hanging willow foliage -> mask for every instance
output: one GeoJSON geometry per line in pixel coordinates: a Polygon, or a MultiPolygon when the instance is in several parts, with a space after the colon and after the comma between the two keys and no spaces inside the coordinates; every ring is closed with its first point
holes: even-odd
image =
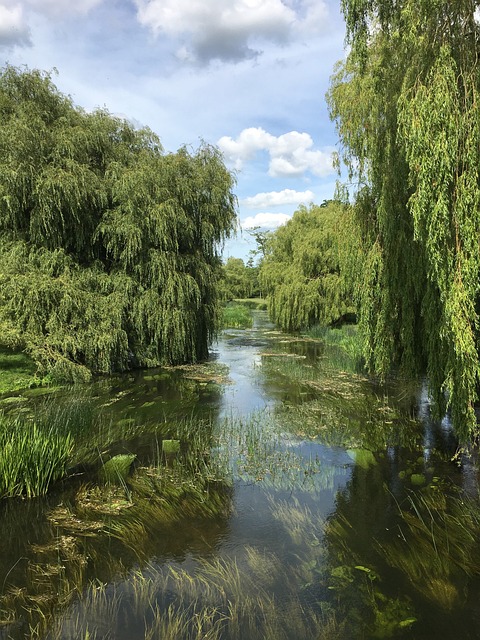
{"type": "Polygon", "coordinates": [[[173,154],[165,154],[157,137],[149,129],[139,130],[102,110],[87,115],[56,89],[49,74],[7,67],[0,74],[0,340],[6,345],[24,348],[36,361],[43,372],[68,380],[87,380],[93,371],[105,373],[137,366],[183,363],[205,358],[219,318],[217,288],[220,268],[219,248],[236,223],[236,204],[233,176],[226,170],[218,150],[204,143],[193,154],[184,148],[173,154]]]}
{"type": "Polygon", "coordinates": [[[323,206],[300,207],[289,221],[269,237],[265,256],[261,264],[260,278],[267,293],[270,318],[285,331],[295,331],[308,328],[316,324],[328,325],[338,320],[355,309],[352,303],[358,253],[357,234],[351,224],[350,209],[339,203],[332,201],[323,206]]]}
{"type": "Polygon", "coordinates": [[[350,52],[345,62],[336,70],[328,97],[332,116],[336,121],[350,180],[357,179],[356,212],[366,256],[359,316],[367,339],[366,354],[371,369],[385,374],[393,363],[411,372],[426,369],[438,416],[449,407],[460,439],[465,442],[477,435],[478,429],[474,411],[480,380],[479,353],[480,181],[480,114],[479,105],[480,77],[478,59],[480,48],[479,1],[467,0],[342,0],[350,52]]]}

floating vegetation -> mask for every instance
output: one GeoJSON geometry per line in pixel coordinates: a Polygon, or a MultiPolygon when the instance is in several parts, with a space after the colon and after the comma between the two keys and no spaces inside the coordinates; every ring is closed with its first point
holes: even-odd
{"type": "Polygon", "coordinates": [[[398,408],[395,398],[390,398],[386,388],[375,388],[365,375],[347,373],[317,362],[311,363],[300,358],[266,358],[262,359],[262,371],[269,380],[283,379],[290,389],[287,400],[276,408],[277,419],[283,424],[285,429],[301,437],[312,438],[330,446],[342,446],[348,449],[367,449],[372,452],[385,450],[388,446],[399,445],[414,449],[422,444],[417,422],[410,413],[403,412],[398,408]]]}
{"type": "Polygon", "coordinates": [[[108,484],[119,484],[124,485],[130,472],[131,468],[136,456],[135,454],[120,454],[111,458],[102,465],[99,472],[99,475],[102,481],[108,484]]]}
{"type": "Polygon", "coordinates": [[[167,371],[172,370],[181,371],[185,379],[201,382],[210,382],[218,384],[227,384],[231,382],[228,376],[228,367],[219,363],[211,362],[202,363],[185,365],[181,365],[166,368],[167,371]]]}
{"type": "Polygon", "coordinates": [[[212,461],[221,468],[227,468],[233,479],[239,479],[247,483],[260,483],[264,486],[281,487],[306,486],[324,482],[328,484],[329,478],[328,470],[324,468],[316,456],[306,457],[300,449],[300,443],[292,439],[287,443],[280,424],[267,409],[251,414],[245,418],[231,416],[223,421],[215,430],[212,454],[212,461]]]}
{"type": "Polygon", "coordinates": [[[328,358],[328,347],[307,339],[256,331],[241,337],[235,332],[233,356],[260,336],[252,368],[256,386],[278,400],[263,410],[218,419],[216,411],[227,412],[218,382],[227,369],[214,363],[134,373],[128,384],[120,376],[92,385],[84,392],[24,404],[19,420],[74,437],[74,447],[61,494],[55,491],[42,500],[0,501],[4,545],[0,557],[0,640],[62,640],[188,638],[269,640],[441,637],[469,629],[478,597],[480,544],[478,502],[454,491],[443,478],[461,473],[433,448],[409,409],[408,388],[380,386],[364,376],[336,369],[328,358]],[[203,397],[213,402],[200,412],[197,405],[203,397]]]}
{"type": "Polygon", "coordinates": [[[206,638],[213,640],[291,640],[301,638],[305,640],[339,640],[345,637],[342,624],[337,622],[334,614],[330,609],[304,610],[290,573],[277,556],[247,546],[241,565],[237,559],[222,559],[199,561],[193,574],[179,566],[172,565],[165,567],[153,566],[147,571],[136,570],[130,573],[125,581],[110,585],[92,584],[72,608],[57,619],[49,635],[51,640],[67,637],[83,637],[87,630],[90,638],[103,638],[110,633],[114,638],[119,628],[120,610],[127,614],[126,632],[131,639],[154,639],[159,638],[200,640],[206,638]],[[272,596],[272,588],[281,583],[285,588],[281,603],[272,596]],[[175,594],[173,602],[167,594],[175,594]]]}

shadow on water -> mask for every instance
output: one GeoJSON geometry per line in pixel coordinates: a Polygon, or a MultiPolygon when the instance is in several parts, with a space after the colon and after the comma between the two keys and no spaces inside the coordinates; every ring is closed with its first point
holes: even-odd
{"type": "MultiPolygon", "coordinates": [[[[226,331],[214,346],[210,363],[173,370],[161,369],[101,380],[85,388],[80,403],[91,417],[77,431],[77,458],[89,461],[47,497],[33,500],[12,499],[0,501],[0,638],[113,638],[119,640],[150,638],[268,639],[429,638],[479,637],[480,515],[477,466],[465,459],[452,460],[456,445],[448,420],[433,422],[423,381],[393,379],[383,385],[362,375],[358,362],[338,344],[281,334],[258,312],[252,331],[226,331]],[[110,459],[115,462],[113,478],[106,473],[110,459]]],[[[42,412],[42,402],[26,393],[7,405],[27,413],[42,412]]],[[[72,392],[61,391],[54,399],[55,408],[72,407],[72,392]]]]}

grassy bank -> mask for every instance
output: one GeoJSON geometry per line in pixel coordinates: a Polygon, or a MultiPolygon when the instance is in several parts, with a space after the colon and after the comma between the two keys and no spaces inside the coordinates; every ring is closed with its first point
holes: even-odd
{"type": "Polygon", "coordinates": [[[250,309],[241,304],[232,303],[224,307],[222,314],[222,328],[227,329],[245,329],[253,327],[253,317],[250,309]]]}
{"type": "Polygon", "coordinates": [[[236,297],[233,302],[238,305],[242,305],[250,309],[257,310],[267,310],[268,306],[266,298],[245,298],[241,299],[236,297]]]}
{"type": "Polygon", "coordinates": [[[20,351],[12,351],[0,346],[0,394],[16,391],[38,385],[42,381],[37,377],[35,363],[24,353],[20,351]]]}

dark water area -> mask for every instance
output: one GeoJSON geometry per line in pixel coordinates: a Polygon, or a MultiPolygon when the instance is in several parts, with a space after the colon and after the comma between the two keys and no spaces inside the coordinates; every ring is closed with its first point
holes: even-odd
{"type": "MultiPolygon", "coordinates": [[[[70,402],[73,394],[89,402],[109,426],[101,438],[89,431],[81,447],[90,447],[101,460],[126,453],[136,457],[128,478],[117,486],[100,486],[96,474],[82,468],[43,499],[0,501],[0,640],[27,638],[107,638],[131,640],[147,638],[331,639],[408,638],[418,640],[480,637],[480,507],[476,461],[456,454],[456,443],[448,417],[438,423],[431,419],[425,381],[390,379],[385,385],[359,374],[358,364],[336,345],[286,336],[274,330],[263,313],[256,313],[253,330],[227,330],[213,346],[210,361],[203,369],[159,369],[101,380],[83,389],[59,391],[55,403],[70,402]],[[171,457],[159,454],[164,439],[178,439],[181,451],[171,457]]],[[[8,405],[10,410],[34,411],[40,400],[27,391],[8,405]]]]}

